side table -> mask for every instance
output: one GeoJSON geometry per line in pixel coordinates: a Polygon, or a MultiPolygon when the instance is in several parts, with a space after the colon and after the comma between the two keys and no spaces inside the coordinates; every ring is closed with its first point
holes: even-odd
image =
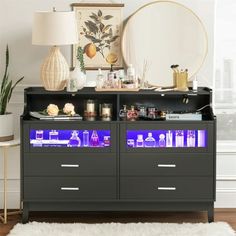
{"type": "Polygon", "coordinates": [[[15,147],[20,145],[20,139],[15,139],[13,140],[4,142],[0,142],[0,147],[2,148],[3,152],[3,158],[4,166],[3,164],[4,174],[4,211],[1,215],[0,213],[0,219],[5,225],[7,222],[7,217],[8,215],[19,214],[21,211],[21,202],[20,205],[20,209],[19,211],[9,212],[8,214],[7,209],[7,172],[8,164],[7,166],[8,156],[8,148],[11,147],[15,147]]]}

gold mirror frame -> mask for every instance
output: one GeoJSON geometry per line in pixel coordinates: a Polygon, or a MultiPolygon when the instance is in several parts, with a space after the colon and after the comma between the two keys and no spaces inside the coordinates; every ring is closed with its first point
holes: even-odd
{"type": "MultiPolygon", "coordinates": [[[[167,0],[155,0],[155,1],[148,3],[144,5],[139,8],[132,14],[126,19],[124,26],[121,42],[121,49],[123,60],[126,66],[128,66],[129,63],[127,61],[125,57],[125,43],[126,45],[125,38],[125,33],[127,29],[129,22],[141,11],[145,8],[155,4],[162,3],[169,3],[174,4],[188,11],[198,20],[201,26],[204,33],[205,43],[205,52],[202,58],[202,60],[198,67],[195,71],[191,72],[189,72],[189,78],[194,77],[199,71],[203,65],[206,59],[208,52],[208,37],[206,29],[202,21],[196,13],[192,10],[184,5],[173,1],[167,0]]],[[[164,87],[157,83],[158,84],[154,84],[150,83],[148,84],[155,87],[164,87]]],[[[167,71],[170,68],[166,68],[167,71]]],[[[168,86],[174,86],[172,85],[174,84],[170,85],[168,86]]]]}

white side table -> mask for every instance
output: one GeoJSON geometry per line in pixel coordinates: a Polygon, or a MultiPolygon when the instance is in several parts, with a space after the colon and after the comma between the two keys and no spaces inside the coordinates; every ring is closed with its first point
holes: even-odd
{"type": "MultiPolygon", "coordinates": [[[[13,140],[4,142],[0,142],[0,148],[2,148],[3,152],[3,158],[4,166],[3,164],[4,174],[4,211],[1,215],[0,213],[0,219],[5,225],[7,222],[7,215],[19,214],[21,212],[21,208],[19,211],[11,212],[7,213],[7,172],[8,164],[7,166],[8,156],[8,148],[11,147],[15,147],[20,145],[20,139],[17,139],[13,140]]],[[[21,204],[20,205],[21,207],[21,204]]]]}

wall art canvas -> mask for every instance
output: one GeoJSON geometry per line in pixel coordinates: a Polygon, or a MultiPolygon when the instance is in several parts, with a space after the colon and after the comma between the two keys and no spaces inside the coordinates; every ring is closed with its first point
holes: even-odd
{"type": "Polygon", "coordinates": [[[111,63],[114,68],[123,68],[123,61],[121,51],[121,42],[123,23],[123,17],[122,10],[125,4],[91,4],[73,3],[72,8],[76,14],[79,38],[79,42],[77,45],[73,45],[72,61],[73,67],[76,63],[77,50],[79,46],[83,48],[84,54],[85,69],[95,69],[99,68],[106,69],[110,68],[111,63]]]}

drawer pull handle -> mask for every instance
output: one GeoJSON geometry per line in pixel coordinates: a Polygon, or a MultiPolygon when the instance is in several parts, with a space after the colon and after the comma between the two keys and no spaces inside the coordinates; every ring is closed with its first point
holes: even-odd
{"type": "Polygon", "coordinates": [[[176,164],[158,164],[158,167],[161,168],[176,168],[176,164]]]}
{"type": "Polygon", "coordinates": [[[79,187],[61,187],[61,190],[64,191],[79,191],[79,187]]]}
{"type": "Polygon", "coordinates": [[[176,189],[176,187],[158,187],[158,190],[163,191],[175,191],[176,189]]]}
{"type": "Polygon", "coordinates": [[[79,166],[79,164],[61,164],[61,167],[64,168],[78,168],[79,166]]]}

